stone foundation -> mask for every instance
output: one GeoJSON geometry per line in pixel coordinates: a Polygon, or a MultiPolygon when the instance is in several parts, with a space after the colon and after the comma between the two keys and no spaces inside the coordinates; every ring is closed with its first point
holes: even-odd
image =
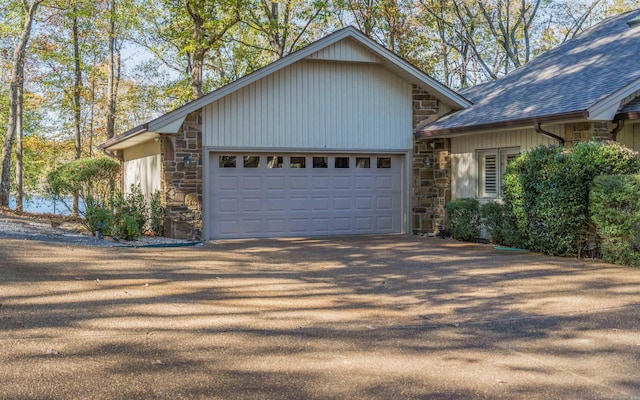
{"type": "Polygon", "coordinates": [[[163,135],[161,143],[162,167],[162,187],[166,209],[164,232],[165,236],[179,239],[200,240],[202,235],[202,120],[201,111],[197,111],[187,116],[180,130],[175,134],[163,135]]]}

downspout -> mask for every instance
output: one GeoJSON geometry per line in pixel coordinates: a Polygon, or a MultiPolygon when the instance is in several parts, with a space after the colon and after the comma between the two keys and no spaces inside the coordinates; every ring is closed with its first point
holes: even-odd
{"type": "Polygon", "coordinates": [[[546,131],[541,128],[541,123],[536,123],[534,127],[535,131],[543,136],[553,139],[558,141],[561,146],[565,146],[565,139],[557,135],[550,132],[546,131]]]}
{"type": "Polygon", "coordinates": [[[611,140],[613,141],[617,141],[617,134],[623,129],[624,125],[624,121],[625,120],[621,119],[619,121],[618,119],[616,126],[612,130],[610,133],[611,140]]]}

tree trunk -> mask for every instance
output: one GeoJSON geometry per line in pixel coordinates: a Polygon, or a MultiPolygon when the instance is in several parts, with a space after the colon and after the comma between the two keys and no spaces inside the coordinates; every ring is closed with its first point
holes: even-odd
{"type": "MultiPolygon", "coordinates": [[[[74,101],[74,119],[75,141],[75,159],[80,159],[82,154],[81,127],[81,107],[80,100],[82,85],[82,75],[80,59],[79,38],[78,26],[77,3],[75,3],[73,9],[73,23],[72,27],[73,41],[74,65],[74,70],[75,74],[73,95],[74,101]]],[[[72,206],[72,215],[77,216],[79,212],[78,199],[78,195],[77,193],[73,195],[72,206]]]]}
{"type": "Polygon", "coordinates": [[[109,57],[108,95],[107,116],[107,138],[109,139],[115,136],[115,122],[117,89],[116,76],[116,39],[115,24],[116,0],[111,0],[109,22],[109,42],[108,46],[109,57]]]}
{"type": "Polygon", "coordinates": [[[22,145],[23,135],[23,112],[24,78],[24,69],[22,66],[21,71],[20,82],[18,88],[18,96],[16,122],[16,147],[15,151],[16,155],[16,211],[21,212],[23,211],[23,149],[22,145]]]}
{"type": "Polygon", "coordinates": [[[18,94],[23,76],[25,52],[30,36],[34,17],[38,7],[42,0],[36,0],[26,7],[23,28],[13,53],[9,95],[9,117],[5,139],[3,146],[1,162],[2,166],[0,174],[0,206],[8,207],[9,203],[11,159],[11,154],[17,126],[18,108],[18,104],[21,100],[18,94]]]}

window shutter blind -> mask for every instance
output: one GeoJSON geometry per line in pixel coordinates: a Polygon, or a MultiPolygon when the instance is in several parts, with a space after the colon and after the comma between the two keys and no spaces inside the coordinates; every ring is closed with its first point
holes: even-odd
{"type": "Polygon", "coordinates": [[[484,160],[484,191],[485,195],[492,195],[497,193],[497,156],[493,154],[486,154],[484,160]]]}

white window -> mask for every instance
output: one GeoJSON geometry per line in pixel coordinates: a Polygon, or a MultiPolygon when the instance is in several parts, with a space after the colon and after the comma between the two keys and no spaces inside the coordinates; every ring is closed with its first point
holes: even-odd
{"type": "Polygon", "coordinates": [[[478,197],[483,198],[495,198],[502,197],[502,185],[503,177],[506,172],[506,167],[509,161],[519,156],[520,152],[520,148],[505,148],[501,149],[493,149],[481,150],[477,152],[479,177],[478,186],[478,197]]]}

